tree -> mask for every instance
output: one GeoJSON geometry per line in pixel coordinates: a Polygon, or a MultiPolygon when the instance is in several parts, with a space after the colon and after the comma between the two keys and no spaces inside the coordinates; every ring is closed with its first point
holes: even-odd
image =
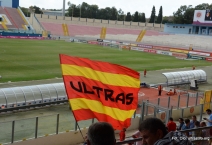
{"type": "Polygon", "coordinates": [[[43,14],[42,10],[38,7],[36,6],[30,6],[29,9],[30,11],[34,11],[34,13],[39,14],[43,14]]]}
{"type": "Polygon", "coordinates": [[[69,16],[75,17],[74,16],[74,10],[76,6],[75,4],[72,4],[69,0],[68,3],[67,3],[69,7],[68,10],[69,16]]]}
{"type": "Polygon", "coordinates": [[[145,23],[146,21],[145,13],[141,13],[140,22],[141,22],[145,23]]]}
{"type": "Polygon", "coordinates": [[[192,5],[187,6],[185,5],[182,6],[175,12],[173,14],[174,17],[173,22],[179,24],[191,24],[193,21],[194,10],[196,9],[192,8],[192,5]]]}
{"type": "Polygon", "coordinates": [[[162,10],[162,6],[161,5],[159,12],[156,22],[156,23],[160,23],[158,24],[162,23],[163,14],[162,10]]]}
{"type": "Polygon", "coordinates": [[[131,21],[131,14],[132,13],[128,12],[126,18],[125,22],[126,21],[131,21]]]}
{"type": "Polygon", "coordinates": [[[111,10],[111,16],[110,20],[117,20],[118,12],[116,8],[114,7],[112,7],[111,10]]]}
{"type": "Polygon", "coordinates": [[[137,10],[134,15],[133,22],[138,22],[139,21],[139,17],[138,12],[137,10]]]}
{"type": "Polygon", "coordinates": [[[156,9],[155,11],[155,6],[153,6],[150,19],[149,22],[150,23],[154,23],[155,21],[155,15],[156,11],[155,13],[156,9]]]}
{"type": "Polygon", "coordinates": [[[200,4],[196,6],[195,7],[196,10],[204,10],[209,9],[209,6],[211,6],[207,3],[204,3],[200,4]]]}
{"type": "Polygon", "coordinates": [[[26,17],[30,17],[30,13],[28,8],[22,7],[21,8],[22,11],[26,17]]]}
{"type": "Polygon", "coordinates": [[[119,9],[118,12],[118,21],[124,21],[125,17],[124,12],[122,9],[119,9]]]}

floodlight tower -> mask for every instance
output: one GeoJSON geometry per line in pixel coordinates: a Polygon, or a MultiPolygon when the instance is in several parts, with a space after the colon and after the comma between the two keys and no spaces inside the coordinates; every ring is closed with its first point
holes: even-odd
{"type": "Polygon", "coordinates": [[[63,0],[63,5],[62,16],[65,16],[65,0],[63,0]]]}

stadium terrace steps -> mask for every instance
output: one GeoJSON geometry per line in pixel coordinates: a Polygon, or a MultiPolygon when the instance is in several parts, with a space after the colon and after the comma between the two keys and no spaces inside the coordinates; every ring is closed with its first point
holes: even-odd
{"type": "Polygon", "coordinates": [[[24,21],[18,12],[17,9],[13,8],[5,7],[5,9],[10,16],[12,20],[13,18],[13,21],[18,29],[23,29],[22,25],[25,25],[25,22],[24,21]]]}
{"type": "Polygon", "coordinates": [[[62,27],[62,24],[49,23],[41,22],[41,23],[45,30],[50,31],[51,31],[51,34],[55,35],[59,35],[63,36],[64,34],[62,27]]]}
{"type": "MultiPolygon", "coordinates": [[[[0,14],[3,14],[7,16],[7,14],[3,7],[0,7],[0,14]]],[[[11,25],[7,25],[8,28],[16,28],[13,24],[11,25]]],[[[12,24],[12,22],[13,22],[11,18],[12,17],[8,17],[8,18],[12,24]]],[[[2,27],[2,29],[3,29],[3,28],[2,27]]]]}
{"type": "MultiPolygon", "coordinates": [[[[68,25],[69,33],[70,36],[74,36],[93,35],[99,35],[101,32],[101,28],[103,27],[92,26],[84,25],[80,25],[66,24],[68,25]]],[[[127,28],[129,29],[123,28],[112,28],[108,27],[106,36],[109,35],[120,35],[129,34],[138,36],[141,30],[139,29],[133,29],[127,28]]],[[[57,27],[61,27],[62,24],[56,23],[41,22],[41,23],[47,31],[51,31],[51,34],[58,35],[58,34],[61,35],[63,34],[63,31],[62,28],[60,33],[59,31],[61,30],[57,27]],[[57,31],[53,30],[52,27],[53,27],[58,30],[57,31]]],[[[167,34],[156,31],[150,30],[148,30],[145,36],[152,36],[167,35],[167,34]]]]}
{"type": "Polygon", "coordinates": [[[2,14],[6,15],[9,20],[12,24],[13,25],[7,25],[6,23],[6,26],[10,29],[23,29],[22,25],[25,25],[25,23],[21,16],[19,14],[17,10],[18,9],[6,7],[2,8],[4,7],[0,7],[0,14],[2,14]]]}

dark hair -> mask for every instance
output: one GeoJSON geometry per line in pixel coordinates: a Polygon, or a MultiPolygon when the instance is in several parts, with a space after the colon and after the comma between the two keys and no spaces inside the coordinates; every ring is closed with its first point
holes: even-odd
{"type": "Polygon", "coordinates": [[[90,140],[91,145],[114,145],[115,143],[115,136],[113,127],[108,123],[104,122],[97,122],[93,124],[89,127],[87,135],[89,142],[90,140]]]}
{"type": "Polygon", "coordinates": [[[184,121],[184,119],[183,118],[179,118],[179,120],[184,121]]]}
{"type": "Polygon", "coordinates": [[[191,122],[190,121],[189,119],[185,119],[185,123],[187,124],[191,122]]]}
{"type": "Polygon", "coordinates": [[[211,111],[212,110],[208,109],[206,111],[211,113],[211,111]]]}
{"type": "Polygon", "coordinates": [[[196,126],[200,126],[200,122],[198,121],[196,121],[195,124],[196,126]]]}
{"type": "Polygon", "coordinates": [[[168,119],[171,121],[173,121],[173,118],[171,117],[168,119]]]}
{"type": "Polygon", "coordinates": [[[155,134],[159,128],[163,133],[163,137],[164,136],[168,133],[165,125],[160,119],[156,118],[148,118],[146,119],[140,123],[138,130],[141,131],[146,130],[150,131],[150,132],[155,134]]]}
{"type": "Polygon", "coordinates": [[[191,116],[195,118],[196,118],[196,115],[191,116]]]}

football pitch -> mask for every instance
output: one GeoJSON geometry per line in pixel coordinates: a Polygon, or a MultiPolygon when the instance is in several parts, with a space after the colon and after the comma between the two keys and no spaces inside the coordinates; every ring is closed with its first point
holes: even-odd
{"type": "Polygon", "coordinates": [[[43,40],[32,40],[10,39],[0,39],[0,75],[3,77],[0,79],[0,83],[11,81],[13,82],[24,81],[39,80],[57,78],[62,78],[60,65],[59,54],[64,54],[74,56],[89,58],[93,60],[105,61],[125,66],[135,70],[139,72],[145,69],[148,71],[153,70],[181,68],[188,67],[192,67],[192,65],[199,66],[211,66],[212,63],[202,60],[194,60],[190,61],[177,59],[171,56],[160,55],[156,54],[152,54],[143,52],[123,50],[121,51],[115,48],[104,47],[95,45],[72,43],[63,41],[43,40]]]}

